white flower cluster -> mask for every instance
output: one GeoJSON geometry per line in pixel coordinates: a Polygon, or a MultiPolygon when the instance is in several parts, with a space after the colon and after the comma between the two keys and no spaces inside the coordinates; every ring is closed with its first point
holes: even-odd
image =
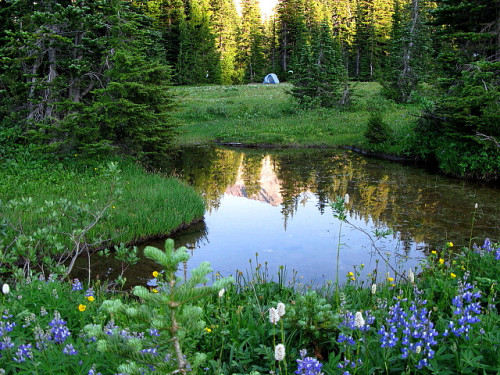
{"type": "Polygon", "coordinates": [[[365,321],[363,317],[362,312],[358,311],[355,315],[355,319],[354,324],[356,328],[361,328],[365,325],[365,321]]]}
{"type": "Polygon", "coordinates": [[[272,307],[269,310],[269,317],[270,323],[274,324],[275,325],[277,324],[281,317],[285,315],[285,304],[281,302],[279,302],[276,308],[272,307]]]}
{"type": "Polygon", "coordinates": [[[277,344],[275,347],[275,360],[278,361],[282,361],[285,357],[285,346],[282,344],[277,344]]]}

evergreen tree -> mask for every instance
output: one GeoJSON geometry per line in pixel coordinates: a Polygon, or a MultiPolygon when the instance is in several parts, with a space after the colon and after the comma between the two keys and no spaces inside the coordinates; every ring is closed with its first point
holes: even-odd
{"type": "Polygon", "coordinates": [[[417,87],[424,77],[427,58],[427,48],[428,42],[427,33],[423,20],[425,16],[425,7],[424,0],[411,0],[404,9],[400,9],[400,2],[396,0],[395,5],[395,11],[393,17],[393,26],[392,37],[390,44],[389,56],[386,60],[384,71],[381,77],[381,83],[383,87],[384,94],[389,98],[399,102],[410,102],[417,87]]]}
{"type": "Polygon", "coordinates": [[[479,0],[438,0],[436,9],[432,11],[432,24],[438,28],[434,34],[442,47],[438,56],[444,78],[438,81],[440,88],[440,94],[433,108],[428,109],[423,115],[416,128],[416,139],[413,151],[428,160],[436,160],[443,171],[466,177],[477,177],[487,179],[498,179],[500,174],[500,125],[500,55],[499,24],[500,5],[499,1],[479,0]]]}
{"type": "Polygon", "coordinates": [[[241,83],[243,78],[243,71],[237,69],[237,46],[236,37],[239,24],[239,19],[233,0],[210,0],[211,10],[211,21],[212,29],[216,37],[216,44],[217,50],[220,54],[221,64],[221,84],[234,84],[241,83]]]}
{"type": "Polygon", "coordinates": [[[186,21],[181,31],[181,42],[177,65],[177,75],[178,83],[182,84],[221,83],[220,55],[216,48],[216,37],[211,29],[210,18],[210,6],[207,0],[190,0],[186,11],[187,15],[186,21]]]}
{"type": "Polygon", "coordinates": [[[302,107],[314,107],[318,106],[327,107],[331,107],[338,104],[347,104],[346,90],[348,90],[347,83],[347,75],[338,44],[334,42],[331,30],[325,21],[313,33],[314,37],[310,43],[303,38],[300,39],[299,45],[298,60],[294,67],[294,74],[292,94],[299,102],[302,107]]]}
{"type": "Polygon", "coordinates": [[[265,44],[265,38],[259,5],[257,0],[243,0],[241,3],[242,10],[241,25],[239,32],[239,59],[240,69],[244,70],[246,80],[250,82],[261,82],[268,65],[266,61],[264,52],[265,44]]]}
{"type": "Polygon", "coordinates": [[[68,153],[111,151],[119,148],[141,154],[151,151],[163,151],[169,147],[173,128],[166,111],[171,103],[170,97],[164,86],[168,77],[168,69],[144,58],[151,55],[154,33],[149,33],[150,28],[149,19],[137,13],[130,3],[118,0],[106,1],[38,1],[14,0],[2,9],[2,18],[11,20],[10,28],[2,32],[0,55],[5,63],[0,71],[1,87],[7,87],[12,82],[18,83],[7,91],[0,104],[4,111],[17,111],[17,124],[30,142],[37,141],[54,151],[68,153]],[[147,122],[152,122],[152,126],[145,130],[147,122]]]}

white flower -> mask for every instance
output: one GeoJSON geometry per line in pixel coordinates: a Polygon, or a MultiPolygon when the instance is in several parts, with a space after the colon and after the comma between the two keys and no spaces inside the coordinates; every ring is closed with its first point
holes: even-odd
{"type": "Polygon", "coordinates": [[[363,317],[361,312],[359,310],[355,315],[355,321],[354,323],[355,327],[360,328],[361,328],[365,325],[365,321],[363,317]]]}
{"type": "Polygon", "coordinates": [[[374,282],[374,284],[372,284],[371,289],[371,293],[374,294],[376,293],[377,286],[374,282]]]}
{"type": "Polygon", "coordinates": [[[10,288],[8,284],[4,283],[2,287],[2,293],[4,294],[8,294],[10,292],[10,288]]]}
{"type": "Polygon", "coordinates": [[[277,309],[276,309],[272,307],[272,308],[269,309],[269,319],[270,323],[275,324],[275,326],[280,319],[280,317],[278,313],[277,309]]]}
{"type": "Polygon", "coordinates": [[[408,274],[408,278],[411,283],[415,283],[414,282],[415,279],[414,274],[411,268],[410,267],[408,274]]]}
{"type": "Polygon", "coordinates": [[[421,346],[417,346],[415,350],[415,353],[418,354],[420,353],[422,349],[421,346]]]}
{"type": "Polygon", "coordinates": [[[225,288],[222,288],[218,293],[219,298],[222,298],[225,292],[225,288]]]}
{"type": "Polygon", "coordinates": [[[349,195],[347,192],[344,197],[344,202],[346,205],[349,204],[349,195]]]}
{"type": "Polygon", "coordinates": [[[282,361],[285,357],[285,346],[282,344],[277,344],[275,348],[275,360],[278,361],[282,361]]]}
{"type": "Polygon", "coordinates": [[[281,317],[285,315],[285,304],[281,302],[278,302],[276,310],[278,315],[281,317]]]}
{"type": "Polygon", "coordinates": [[[475,209],[478,209],[478,203],[475,203],[475,209]]]}

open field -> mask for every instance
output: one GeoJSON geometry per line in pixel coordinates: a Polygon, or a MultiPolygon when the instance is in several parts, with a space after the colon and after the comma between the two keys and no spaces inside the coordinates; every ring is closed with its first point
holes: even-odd
{"type": "Polygon", "coordinates": [[[178,140],[180,144],[189,144],[206,143],[214,141],[223,142],[236,142],[255,145],[300,146],[331,146],[348,145],[376,149],[376,147],[369,145],[363,135],[366,129],[370,112],[375,110],[383,112],[383,119],[393,131],[393,138],[398,142],[389,142],[382,147],[385,152],[399,153],[403,150],[410,126],[421,109],[421,105],[399,105],[382,97],[379,84],[372,82],[353,84],[353,104],[347,108],[304,110],[299,109],[291,96],[286,94],[292,87],[287,83],[276,85],[216,86],[178,87],[173,90],[181,97],[181,104],[176,115],[183,123],[178,140]]]}

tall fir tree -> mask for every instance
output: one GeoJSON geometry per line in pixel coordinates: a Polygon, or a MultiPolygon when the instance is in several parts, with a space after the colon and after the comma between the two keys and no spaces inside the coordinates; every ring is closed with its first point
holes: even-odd
{"type": "Polygon", "coordinates": [[[348,89],[347,84],[347,74],[344,63],[341,56],[340,48],[333,38],[331,30],[326,21],[316,27],[312,34],[311,43],[304,38],[299,39],[299,50],[297,62],[294,65],[294,74],[292,94],[298,101],[301,106],[307,108],[320,107],[330,107],[341,104],[347,104],[347,99],[345,90],[348,89]]]}
{"type": "Polygon", "coordinates": [[[210,0],[211,10],[211,20],[212,30],[216,36],[216,44],[217,50],[220,54],[221,74],[221,83],[225,85],[230,84],[237,84],[242,82],[244,73],[243,71],[238,69],[237,62],[237,46],[236,37],[239,24],[239,19],[234,2],[231,0],[210,0]]]}
{"type": "Polygon", "coordinates": [[[164,86],[168,80],[169,70],[151,61],[146,62],[145,55],[152,56],[150,52],[156,50],[151,44],[154,38],[148,18],[138,14],[132,4],[118,0],[104,1],[38,1],[14,0],[2,8],[0,18],[11,19],[9,30],[2,30],[0,56],[5,63],[0,70],[1,88],[12,82],[18,83],[5,92],[0,104],[4,110],[14,111],[18,114],[16,119],[24,137],[32,142],[37,141],[46,148],[62,153],[70,153],[111,151],[119,149],[141,154],[151,151],[165,151],[171,143],[173,127],[171,122],[167,117],[171,98],[164,86]],[[109,110],[106,118],[98,118],[104,109],[109,110]],[[154,125],[145,131],[144,126],[150,120],[154,125]],[[150,77],[156,75],[162,78],[161,83],[150,77]]]}
{"type": "Polygon", "coordinates": [[[436,0],[437,7],[432,11],[432,23],[436,28],[434,34],[437,44],[441,46],[437,58],[441,68],[439,73],[444,78],[437,81],[441,93],[432,108],[427,109],[416,127],[416,139],[413,151],[428,160],[435,160],[443,171],[466,177],[474,177],[493,180],[500,178],[500,88],[500,49],[499,28],[500,2],[487,0],[436,0]]]}
{"type": "Polygon", "coordinates": [[[428,28],[425,24],[425,19],[428,9],[424,0],[412,0],[406,4],[396,0],[393,18],[392,36],[389,46],[389,55],[386,59],[380,81],[383,87],[383,91],[385,96],[398,102],[411,102],[418,86],[425,78],[426,67],[429,66],[428,60],[429,38],[428,28]]]}
{"type": "Polygon", "coordinates": [[[185,84],[221,83],[220,53],[216,49],[216,36],[212,31],[210,20],[210,6],[208,0],[189,0],[186,12],[187,17],[184,26],[181,30],[181,42],[177,65],[176,67],[178,83],[185,84]]]}
{"type": "Polygon", "coordinates": [[[238,58],[240,67],[245,73],[245,78],[247,82],[261,82],[268,67],[265,54],[265,41],[264,26],[261,19],[261,11],[257,0],[243,0],[241,3],[241,24],[238,35],[238,58]]]}

